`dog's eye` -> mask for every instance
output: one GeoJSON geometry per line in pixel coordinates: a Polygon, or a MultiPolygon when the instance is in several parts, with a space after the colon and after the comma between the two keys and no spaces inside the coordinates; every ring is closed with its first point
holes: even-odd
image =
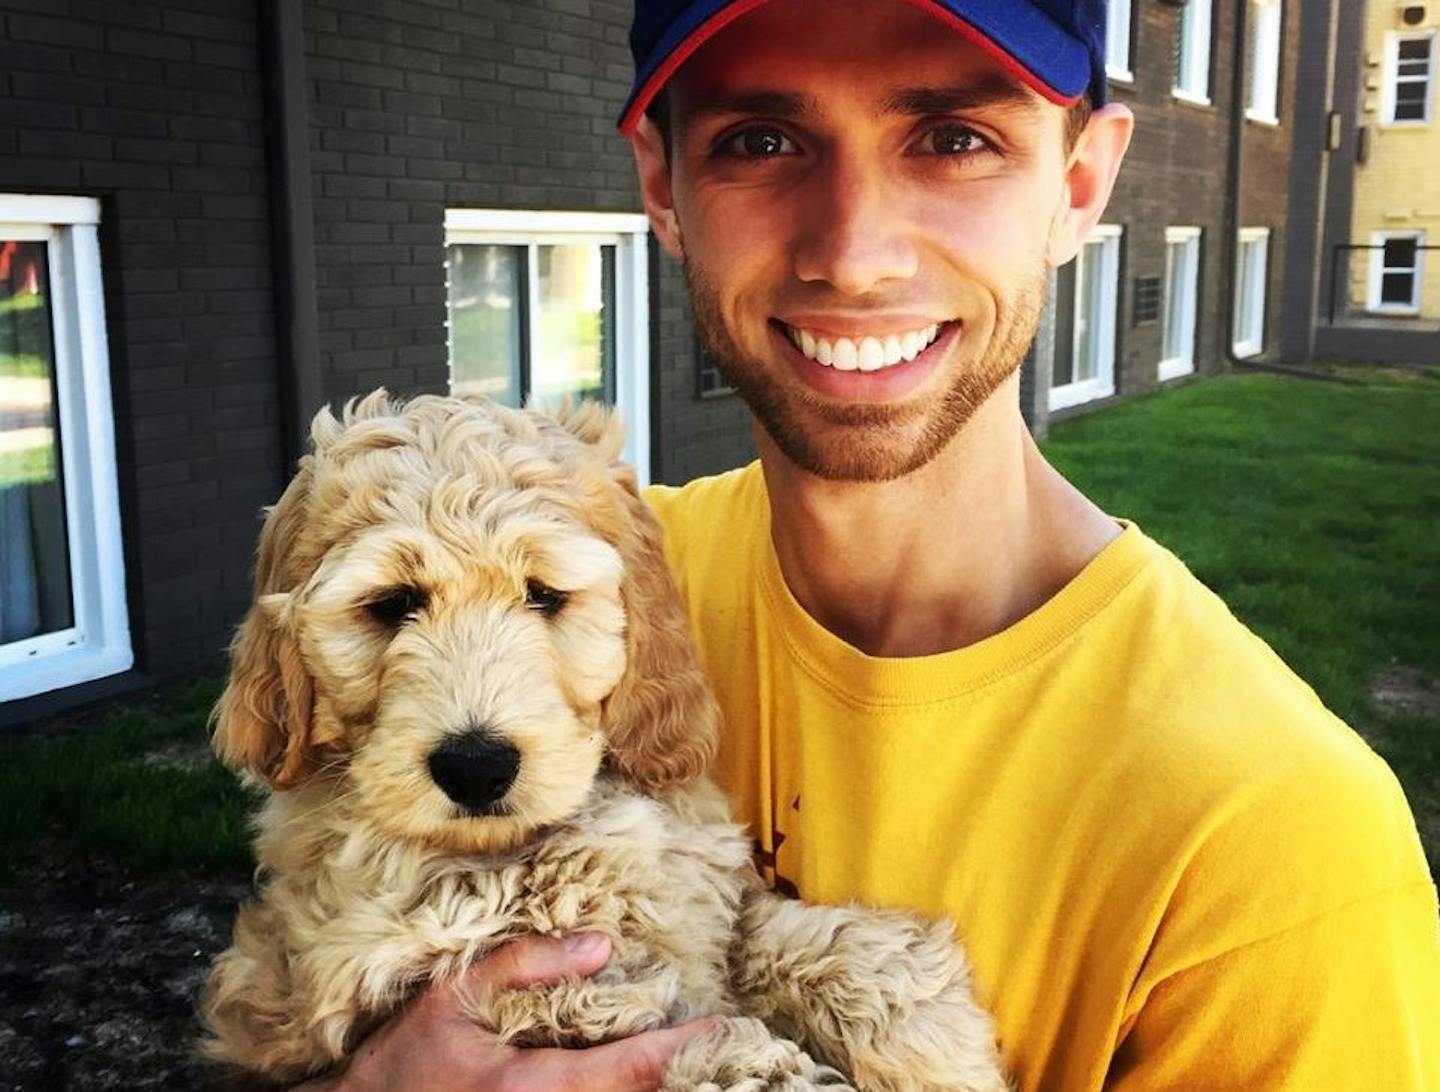
{"type": "Polygon", "coordinates": [[[566,604],[568,597],[567,593],[549,587],[535,580],[528,580],[526,586],[526,605],[548,617],[554,617],[566,604]]]}
{"type": "Polygon", "coordinates": [[[364,609],[379,624],[390,629],[396,629],[412,619],[425,606],[426,600],[425,595],[420,590],[410,587],[399,587],[389,589],[364,604],[364,609]]]}

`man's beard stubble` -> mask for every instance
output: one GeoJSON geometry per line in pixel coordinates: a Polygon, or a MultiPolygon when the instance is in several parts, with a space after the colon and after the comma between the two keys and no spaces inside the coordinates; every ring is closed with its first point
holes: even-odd
{"type": "Polygon", "coordinates": [[[1045,266],[1016,292],[1009,312],[999,314],[984,356],[955,375],[953,382],[935,404],[904,407],[864,403],[834,406],[803,389],[777,381],[763,363],[746,357],[723,324],[717,291],[705,271],[687,258],[683,267],[702,345],[730,384],[737,390],[782,453],[799,468],[818,477],[835,481],[878,482],[899,478],[929,463],[1020,365],[1038,329],[1048,273],[1045,266]],[[807,429],[806,416],[817,422],[807,429]]]}

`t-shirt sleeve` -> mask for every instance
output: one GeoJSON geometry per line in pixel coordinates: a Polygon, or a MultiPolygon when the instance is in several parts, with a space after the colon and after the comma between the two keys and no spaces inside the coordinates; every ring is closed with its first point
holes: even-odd
{"type": "Polygon", "coordinates": [[[1118,1092],[1153,1092],[1158,1089],[1379,1090],[1406,1092],[1440,1088],[1440,948],[1434,886],[1423,880],[1370,896],[1224,952],[1169,976],[1153,986],[1114,1056],[1107,1087],[1118,1092]]]}

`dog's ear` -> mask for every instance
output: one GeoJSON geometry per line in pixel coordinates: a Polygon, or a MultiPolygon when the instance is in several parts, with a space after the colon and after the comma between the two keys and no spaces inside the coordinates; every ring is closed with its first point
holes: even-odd
{"type": "Polygon", "coordinates": [[[231,674],[214,712],[213,749],[230,768],[248,770],[278,789],[293,785],[307,769],[314,704],[313,688],[290,621],[291,592],[296,582],[291,555],[301,533],[312,474],[311,457],[306,457],[278,504],[270,511],[261,534],[255,573],[255,600],[231,642],[231,674]]]}
{"type": "Polygon", "coordinates": [[[702,774],[713,755],[718,736],[719,710],[702,671],[681,599],[662,550],[660,527],[639,495],[633,470],[616,464],[612,474],[625,512],[614,541],[625,565],[621,588],[627,619],[627,667],[621,682],[606,702],[604,718],[611,762],[617,770],[654,790],[683,782],[702,774]]]}

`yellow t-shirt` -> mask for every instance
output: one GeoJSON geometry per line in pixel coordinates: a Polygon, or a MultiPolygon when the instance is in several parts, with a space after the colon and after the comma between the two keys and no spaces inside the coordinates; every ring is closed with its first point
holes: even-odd
{"type": "Polygon", "coordinates": [[[758,464],[648,496],[666,530],[666,548],[727,721],[717,772],[757,837],[757,854],[777,888],[816,902],[902,907],[953,920],[972,960],[982,1001],[996,1015],[1004,1058],[1021,1090],[1293,1089],[1440,1090],[1440,925],[1433,886],[1404,796],[1386,765],[1169,553],[1131,526],[1039,610],[997,635],[954,652],[906,659],[868,657],[825,630],[788,593],[770,542],[768,502],[758,464]]]}

